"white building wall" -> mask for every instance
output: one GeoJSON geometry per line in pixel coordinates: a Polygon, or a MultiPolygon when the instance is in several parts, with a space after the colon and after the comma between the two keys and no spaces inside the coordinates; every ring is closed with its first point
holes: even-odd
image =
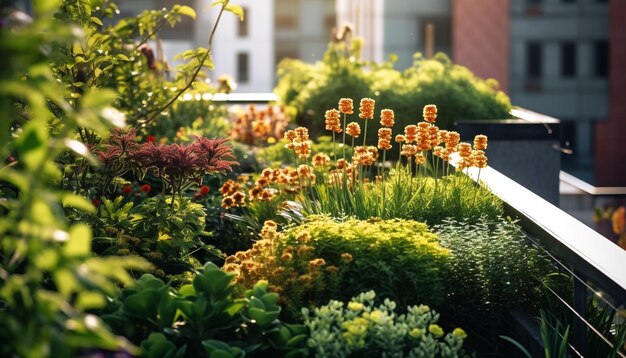
{"type": "MultiPolygon", "coordinates": [[[[237,83],[236,92],[271,92],[273,88],[274,68],[274,0],[240,0],[236,3],[250,11],[246,16],[248,23],[248,35],[243,37],[238,36],[237,30],[239,19],[231,13],[224,13],[220,21],[213,44],[212,54],[215,68],[211,75],[214,80],[223,74],[231,75],[237,83]],[[249,53],[249,81],[245,83],[240,82],[237,77],[238,65],[237,61],[239,53],[249,53]]],[[[198,24],[199,28],[198,32],[206,32],[207,26],[214,22],[218,15],[217,6],[210,10],[209,18],[198,24]]],[[[207,8],[211,1],[201,0],[202,4],[196,8],[200,11],[207,8]]]]}
{"type": "Polygon", "coordinates": [[[385,1],[381,0],[337,0],[336,4],[337,18],[339,26],[348,23],[353,24],[354,35],[364,38],[364,45],[362,51],[362,59],[370,61],[376,61],[381,62],[384,58],[384,52],[385,40],[384,36],[385,16],[385,1]]]}

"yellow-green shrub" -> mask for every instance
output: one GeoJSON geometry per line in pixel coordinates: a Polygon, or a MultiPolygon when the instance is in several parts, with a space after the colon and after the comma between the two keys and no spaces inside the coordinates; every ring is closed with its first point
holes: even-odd
{"type": "Polygon", "coordinates": [[[409,220],[368,221],[355,219],[339,220],[323,216],[311,216],[303,223],[278,233],[274,223],[267,222],[262,233],[263,238],[249,250],[227,258],[224,270],[238,273],[236,280],[244,289],[260,279],[267,279],[273,289],[279,293],[291,312],[298,312],[301,306],[325,304],[330,299],[347,300],[363,291],[374,290],[382,297],[391,298],[400,304],[423,303],[437,305],[444,300],[444,292],[439,270],[447,262],[448,252],[438,244],[436,235],[430,232],[425,224],[409,220]]]}

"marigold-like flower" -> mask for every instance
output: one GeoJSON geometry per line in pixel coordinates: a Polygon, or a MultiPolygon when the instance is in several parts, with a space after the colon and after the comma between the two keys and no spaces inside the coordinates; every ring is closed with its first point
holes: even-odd
{"type": "Polygon", "coordinates": [[[306,140],[307,141],[299,142],[294,142],[294,150],[300,159],[308,158],[310,156],[311,152],[311,145],[310,141],[306,140]]]}
{"type": "Polygon", "coordinates": [[[360,125],[356,122],[352,122],[346,125],[346,134],[350,135],[350,136],[355,138],[359,136],[361,132],[361,130],[360,125]]]}
{"type": "Polygon", "coordinates": [[[341,113],[348,114],[353,114],[353,100],[350,98],[341,98],[339,101],[338,106],[341,113]]]}
{"type": "Polygon", "coordinates": [[[436,121],[437,115],[437,109],[436,105],[432,104],[430,104],[423,107],[423,117],[426,122],[433,123],[436,121]]]}
{"type": "Polygon", "coordinates": [[[228,209],[232,208],[235,204],[235,202],[231,196],[225,196],[222,200],[221,205],[223,208],[228,209]]]}
{"type": "Polygon", "coordinates": [[[387,127],[391,127],[395,124],[394,119],[394,111],[390,109],[384,109],[382,110],[381,111],[381,119],[380,124],[383,126],[387,127]]]}
{"type": "Polygon", "coordinates": [[[478,134],[480,135],[476,135],[474,139],[474,148],[478,150],[486,150],[487,148],[488,143],[488,139],[486,135],[478,134]]]}
{"type": "Polygon", "coordinates": [[[349,253],[342,253],[340,256],[342,261],[345,263],[349,263],[353,260],[353,256],[349,253]]]}
{"type": "Polygon", "coordinates": [[[441,139],[439,135],[439,129],[436,125],[431,125],[429,128],[428,132],[431,146],[436,146],[440,144],[441,143],[441,139]]]}
{"type": "Polygon", "coordinates": [[[392,131],[390,128],[380,128],[378,131],[378,135],[380,139],[386,139],[390,140],[391,139],[392,131]]]}
{"type": "Polygon", "coordinates": [[[338,160],[337,161],[336,165],[337,169],[341,169],[340,170],[345,168],[349,165],[347,161],[343,158],[338,160]]]}
{"type": "Polygon", "coordinates": [[[320,267],[326,264],[325,260],[322,258],[317,258],[309,261],[309,266],[314,267],[320,267]]]}
{"type": "Polygon", "coordinates": [[[285,132],[284,137],[287,140],[291,142],[296,138],[296,134],[294,130],[289,130],[285,132]]]}
{"type": "Polygon", "coordinates": [[[285,261],[292,261],[290,260],[294,257],[293,256],[291,253],[285,252],[284,252],[281,257],[282,260],[285,261]]]}
{"type": "Polygon", "coordinates": [[[236,206],[245,206],[245,195],[243,192],[239,191],[236,191],[232,196],[236,206]]]}
{"type": "Polygon", "coordinates": [[[406,137],[403,135],[399,134],[395,136],[395,141],[399,143],[402,143],[406,141],[406,137]]]}
{"type": "Polygon", "coordinates": [[[374,117],[374,112],[375,100],[374,100],[370,98],[363,98],[360,102],[360,109],[359,107],[360,112],[359,117],[367,120],[368,119],[373,119],[374,117]]]}

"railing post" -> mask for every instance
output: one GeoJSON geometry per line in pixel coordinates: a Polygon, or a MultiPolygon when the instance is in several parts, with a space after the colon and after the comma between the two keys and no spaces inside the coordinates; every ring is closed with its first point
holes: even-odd
{"type": "Polygon", "coordinates": [[[572,323],[572,338],[571,343],[574,347],[582,356],[586,356],[587,352],[587,343],[588,329],[586,324],[580,318],[587,320],[587,311],[588,289],[585,283],[586,279],[580,272],[575,271],[573,299],[573,307],[578,315],[574,315],[572,323]]]}

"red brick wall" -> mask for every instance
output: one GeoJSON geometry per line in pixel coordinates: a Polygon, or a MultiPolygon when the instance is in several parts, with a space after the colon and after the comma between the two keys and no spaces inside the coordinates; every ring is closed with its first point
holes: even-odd
{"type": "Polygon", "coordinates": [[[502,90],[508,92],[509,63],[509,0],[452,0],[452,53],[454,62],[468,67],[479,77],[497,79],[502,90]]]}
{"type": "Polygon", "coordinates": [[[609,103],[609,116],[608,121],[597,123],[595,135],[595,186],[626,186],[626,70],[624,66],[626,62],[626,22],[624,18],[626,11],[626,0],[611,0],[609,15],[610,28],[609,49],[610,54],[609,103]]]}

